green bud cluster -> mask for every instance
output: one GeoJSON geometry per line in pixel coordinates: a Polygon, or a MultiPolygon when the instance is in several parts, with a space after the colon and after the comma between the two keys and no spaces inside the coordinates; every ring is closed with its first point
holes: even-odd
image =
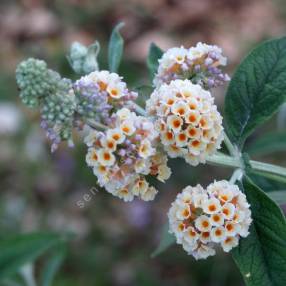
{"type": "Polygon", "coordinates": [[[34,107],[38,106],[40,109],[42,121],[41,122],[41,127],[47,131],[47,137],[53,142],[52,149],[54,151],[59,143],[64,140],[71,141],[72,131],[74,118],[74,114],[76,109],[76,102],[74,93],[72,87],[72,83],[70,80],[62,78],[57,72],[47,68],[47,65],[44,61],[31,58],[19,64],[16,71],[16,78],[20,91],[20,96],[23,102],[30,107],[34,107]]]}
{"type": "Polygon", "coordinates": [[[78,42],[74,42],[71,46],[69,55],[67,57],[71,66],[76,73],[79,74],[83,75],[84,74],[88,74],[94,71],[98,70],[98,65],[97,58],[100,48],[99,43],[97,42],[87,47],[78,42]]]}
{"type": "MultiPolygon", "coordinates": [[[[52,131],[54,137],[49,139],[56,140],[71,140],[72,131],[73,125],[74,114],[76,106],[75,96],[72,89],[70,89],[70,83],[62,83],[62,89],[59,89],[56,93],[44,98],[41,110],[42,119],[47,129],[48,133],[52,131]]],[[[50,137],[50,134],[47,135],[50,137]]]]}
{"type": "Polygon", "coordinates": [[[50,94],[54,94],[59,87],[59,83],[61,79],[60,75],[58,73],[47,68],[47,65],[44,61],[32,58],[27,59],[19,64],[16,70],[16,79],[18,86],[20,90],[20,97],[24,103],[30,107],[34,107],[39,105],[39,101],[50,94]]]}

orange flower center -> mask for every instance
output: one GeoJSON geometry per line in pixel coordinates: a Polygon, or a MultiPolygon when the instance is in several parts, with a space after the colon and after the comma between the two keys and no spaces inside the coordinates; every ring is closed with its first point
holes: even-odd
{"type": "Polygon", "coordinates": [[[222,235],[222,231],[219,229],[218,228],[215,232],[215,233],[217,236],[221,236],[222,235]]]}
{"type": "Polygon", "coordinates": [[[121,129],[126,133],[128,133],[130,130],[130,128],[126,126],[125,126],[121,129]]]}
{"type": "Polygon", "coordinates": [[[115,134],[111,137],[116,141],[120,139],[120,138],[119,134],[115,134]]]}
{"type": "Polygon", "coordinates": [[[226,215],[229,215],[230,213],[231,212],[227,209],[223,209],[223,213],[226,215]]]}
{"type": "Polygon", "coordinates": [[[206,126],[206,120],[205,119],[201,119],[200,122],[201,126],[204,127],[206,126]]]}
{"type": "Polygon", "coordinates": [[[208,238],[210,236],[209,232],[203,232],[202,235],[204,238],[208,238]]]}
{"type": "Polygon", "coordinates": [[[188,119],[189,119],[190,122],[195,122],[196,120],[196,116],[193,114],[191,114],[188,119]]]}
{"type": "Polygon", "coordinates": [[[179,120],[175,120],[173,123],[173,124],[175,128],[179,128],[181,124],[181,123],[179,120]]]}
{"type": "Polygon", "coordinates": [[[213,216],[213,220],[216,222],[217,222],[221,219],[220,218],[218,215],[214,215],[216,216],[213,216]]]}
{"type": "Polygon", "coordinates": [[[230,238],[229,236],[225,241],[225,243],[230,243],[232,240],[231,236],[230,238]]]}
{"type": "Polygon", "coordinates": [[[220,198],[222,199],[220,200],[227,201],[228,199],[229,198],[225,195],[222,195],[220,198]]]}
{"type": "Polygon", "coordinates": [[[207,228],[209,226],[209,222],[207,221],[203,221],[202,224],[203,227],[207,228]]]}
{"type": "Polygon", "coordinates": [[[183,212],[183,216],[185,217],[189,216],[190,213],[189,210],[185,209],[183,212]]]}
{"type": "Polygon", "coordinates": [[[180,231],[183,231],[184,229],[184,224],[182,222],[178,227],[180,231]]]}
{"type": "Polygon", "coordinates": [[[196,235],[196,234],[192,229],[191,231],[190,229],[189,234],[191,237],[195,237],[196,235]]]}
{"type": "Polygon", "coordinates": [[[111,157],[109,153],[104,153],[104,156],[103,156],[105,160],[110,160],[111,157]]]}
{"type": "Polygon", "coordinates": [[[213,211],[211,212],[216,211],[216,206],[214,205],[209,205],[209,208],[208,206],[209,211],[213,211]]]}
{"type": "Polygon", "coordinates": [[[107,146],[109,147],[107,148],[113,148],[114,146],[113,142],[108,142],[107,146]]]}
{"type": "Polygon", "coordinates": [[[185,141],[186,140],[186,136],[183,132],[182,134],[179,134],[179,140],[181,141],[185,141]]]}
{"type": "Polygon", "coordinates": [[[185,114],[185,109],[184,108],[180,108],[179,107],[178,112],[181,116],[185,114]]]}
{"type": "Polygon", "coordinates": [[[167,132],[166,135],[167,139],[172,140],[173,138],[173,133],[171,132],[167,132]]]}
{"type": "Polygon", "coordinates": [[[188,131],[189,135],[193,137],[194,136],[196,135],[196,130],[197,129],[193,128],[188,131]]]}
{"type": "Polygon", "coordinates": [[[190,109],[195,110],[197,106],[194,104],[189,104],[190,109]]]}
{"type": "Polygon", "coordinates": [[[113,96],[117,96],[118,95],[118,91],[116,89],[112,89],[111,92],[111,93],[113,96]]]}
{"type": "Polygon", "coordinates": [[[107,84],[101,81],[98,83],[101,91],[102,91],[106,90],[107,86],[107,84]]]}
{"type": "Polygon", "coordinates": [[[169,99],[167,102],[168,105],[172,105],[174,102],[174,100],[173,99],[169,99]]]}
{"type": "Polygon", "coordinates": [[[200,141],[196,140],[192,141],[192,146],[194,147],[198,147],[200,145],[200,141]]]}

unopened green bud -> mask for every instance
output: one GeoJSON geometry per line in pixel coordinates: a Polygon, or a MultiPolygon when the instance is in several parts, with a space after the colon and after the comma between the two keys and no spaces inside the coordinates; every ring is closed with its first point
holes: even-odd
{"type": "Polygon", "coordinates": [[[100,48],[99,43],[97,42],[87,47],[86,47],[80,43],[76,42],[74,42],[71,46],[69,55],[67,56],[70,64],[74,71],[78,74],[88,74],[94,71],[98,70],[98,65],[97,58],[100,48]]]}

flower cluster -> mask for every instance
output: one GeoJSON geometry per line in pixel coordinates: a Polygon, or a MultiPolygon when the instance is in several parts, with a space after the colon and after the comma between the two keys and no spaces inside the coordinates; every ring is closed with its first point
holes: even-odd
{"type": "Polygon", "coordinates": [[[17,66],[16,73],[16,79],[18,86],[20,90],[20,97],[24,103],[30,107],[34,107],[39,105],[39,101],[45,97],[56,92],[58,89],[59,84],[61,84],[61,79],[60,75],[56,72],[47,68],[47,65],[44,61],[32,58],[30,58],[22,62],[17,66]]]}
{"type": "Polygon", "coordinates": [[[207,89],[222,85],[229,80],[229,76],[221,71],[220,66],[226,66],[226,58],[222,55],[222,51],[219,47],[202,43],[199,43],[194,47],[187,49],[183,47],[177,48],[172,48],[165,52],[159,62],[158,71],[154,79],[154,86],[158,87],[165,83],[169,83],[173,80],[178,79],[188,79],[195,83],[200,85],[207,89]]]}
{"type": "Polygon", "coordinates": [[[137,93],[128,90],[126,84],[118,74],[105,71],[95,71],[75,82],[74,86],[77,102],[77,112],[85,118],[91,118],[106,124],[110,124],[110,116],[117,110],[123,107],[131,107],[133,101],[137,98],[137,93]]]}
{"type": "Polygon", "coordinates": [[[56,72],[47,68],[46,64],[44,61],[31,58],[19,64],[16,71],[16,79],[21,92],[20,95],[24,103],[31,107],[39,106],[40,108],[42,121],[41,122],[41,127],[46,130],[47,136],[52,142],[51,150],[54,151],[62,140],[69,141],[70,145],[72,145],[72,141],[71,137],[73,125],[74,114],[76,107],[75,97],[72,88],[72,84],[70,80],[63,78],[56,72]]]}
{"type": "Polygon", "coordinates": [[[182,245],[185,251],[192,255],[197,259],[202,259],[215,254],[215,245],[220,245],[226,253],[239,244],[239,237],[247,237],[249,228],[252,221],[251,216],[251,212],[245,196],[236,185],[231,184],[226,181],[218,181],[208,186],[205,190],[199,185],[192,187],[188,186],[180,193],[172,204],[168,214],[170,226],[170,232],[175,234],[178,244],[182,245]]]}
{"type": "Polygon", "coordinates": [[[74,116],[75,108],[76,108],[75,97],[72,89],[70,89],[70,85],[67,81],[66,86],[63,81],[62,89],[59,89],[56,93],[49,96],[43,99],[41,110],[41,127],[46,130],[47,136],[52,142],[51,151],[53,152],[57,149],[58,145],[61,141],[68,141],[69,145],[73,147],[72,138],[72,132],[74,116]]]}
{"type": "Polygon", "coordinates": [[[170,170],[167,166],[167,157],[160,153],[156,152],[155,146],[158,135],[152,122],[145,117],[138,116],[127,108],[123,108],[117,112],[109,129],[104,132],[91,131],[85,139],[85,142],[89,148],[86,158],[87,164],[93,168],[93,172],[97,176],[99,184],[109,192],[125,201],[132,201],[135,195],[146,201],[153,200],[157,192],[157,190],[149,185],[144,176],[149,175],[156,176],[160,181],[164,181],[170,177],[170,170]]]}
{"type": "Polygon", "coordinates": [[[146,107],[148,114],[156,117],[156,127],[160,134],[161,141],[166,151],[170,157],[183,157],[190,164],[194,166],[204,162],[207,155],[211,155],[220,147],[223,137],[222,117],[218,111],[210,92],[205,90],[199,85],[192,84],[189,80],[175,80],[168,84],[164,84],[153,92],[150,98],[146,103],[146,107]]]}

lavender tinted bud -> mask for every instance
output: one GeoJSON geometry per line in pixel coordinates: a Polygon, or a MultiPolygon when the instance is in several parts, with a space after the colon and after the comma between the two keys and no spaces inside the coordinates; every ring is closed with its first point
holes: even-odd
{"type": "Polygon", "coordinates": [[[207,84],[209,88],[210,88],[214,87],[215,83],[215,81],[211,78],[210,77],[207,81],[207,84]]]}
{"type": "Polygon", "coordinates": [[[119,155],[123,157],[124,156],[126,155],[126,151],[124,149],[120,149],[118,153],[119,155]]]}
{"type": "Polygon", "coordinates": [[[128,146],[132,143],[131,142],[129,139],[126,139],[124,143],[128,146]]]}
{"type": "Polygon", "coordinates": [[[133,162],[134,161],[130,158],[127,158],[125,161],[125,162],[127,165],[131,165],[133,162]]]}
{"type": "Polygon", "coordinates": [[[200,72],[201,68],[200,65],[195,65],[194,70],[196,73],[200,72]]]}
{"type": "Polygon", "coordinates": [[[206,58],[205,63],[206,66],[208,66],[212,64],[213,62],[214,61],[210,58],[206,58]]]}
{"type": "Polygon", "coordinates": [[[136,145],[132,144],[129,146],[130,151],[131,150],[132,151],[136,149],[136,145]]]}
{"type": "Polygon", "coordinates": [[[181,66],[181,68],[183,71],[187,71],[189,68],[187,64],[185,63],[184,62],[181,66]]]}
{"type": "Polygon", "coordinates": [[[136,134],[134,138],[136,141],[140,141],[142,138],[142,136],[138,134],[137,135],[136,134]]]}

